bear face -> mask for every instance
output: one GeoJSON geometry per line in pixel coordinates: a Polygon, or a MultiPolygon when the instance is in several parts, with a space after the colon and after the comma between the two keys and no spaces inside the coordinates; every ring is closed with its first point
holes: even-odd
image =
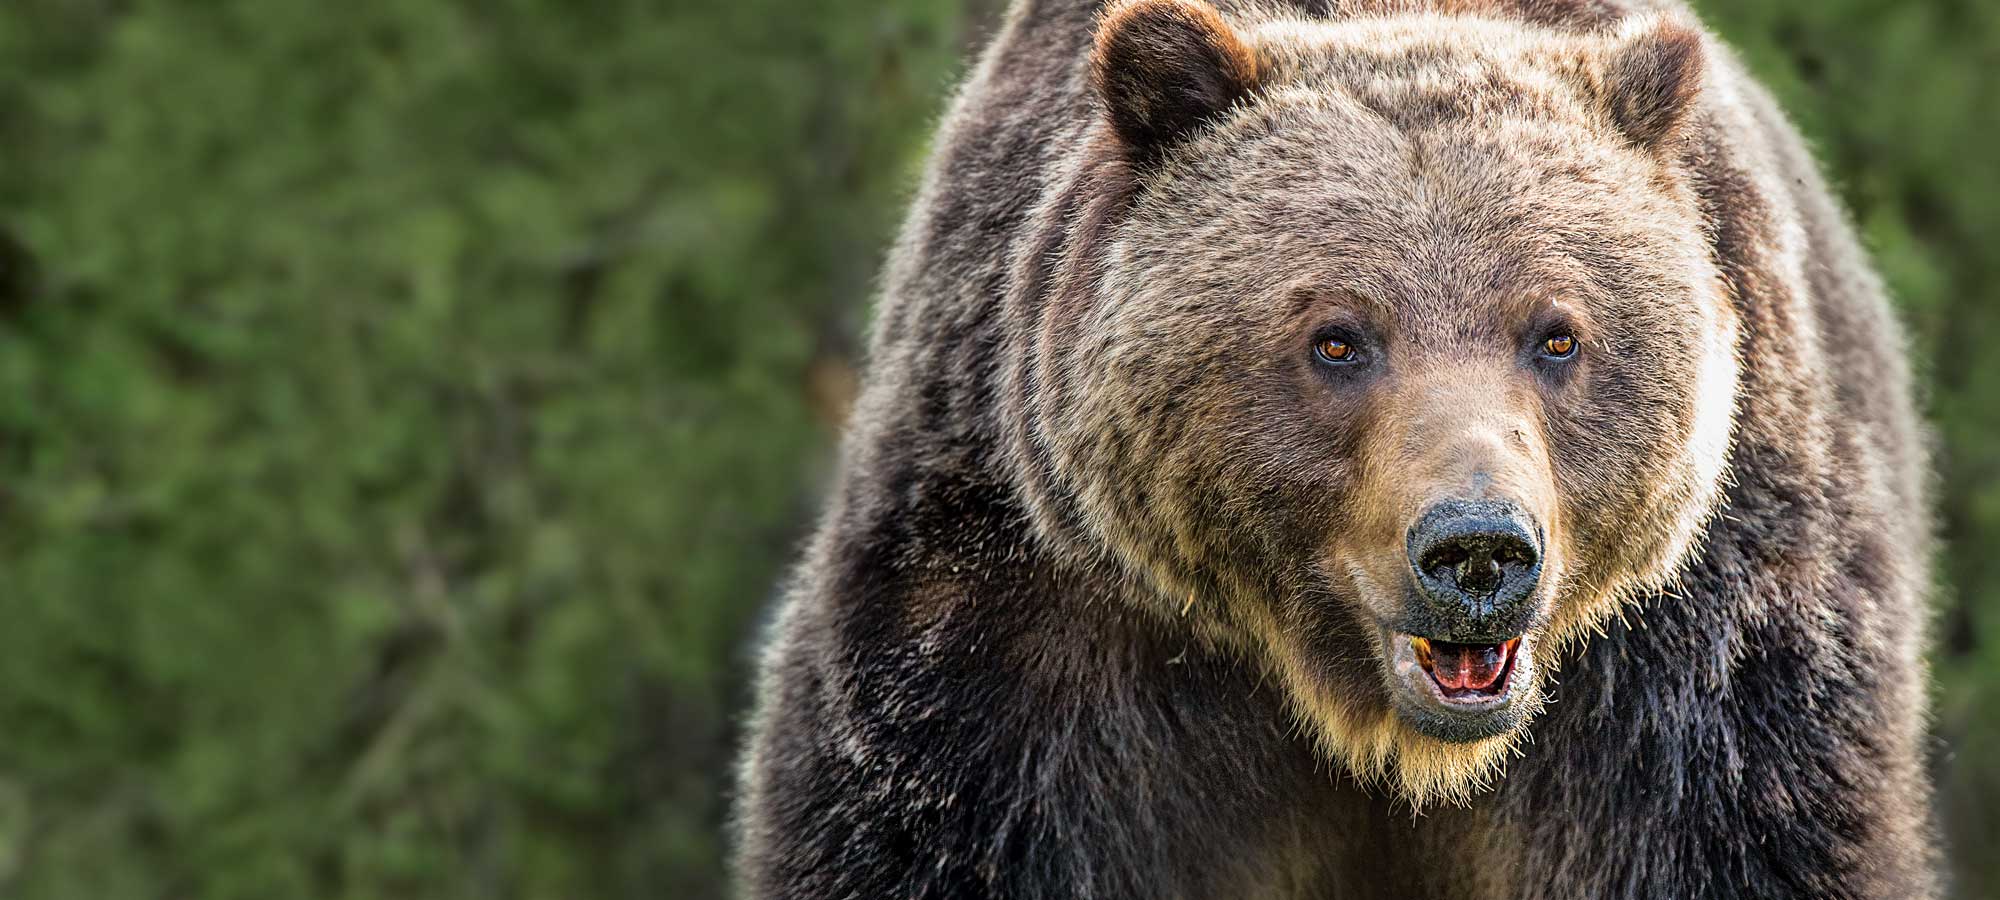
{"type": "Polygon", "coordinates": [[[1356,772],[1389,776],[1414,803],[1457,796],[1487,777],[1539,707],[1558,650],[1616,613],[1622,600],[1669,583],[1719,499],[1734,406],[1736,321],[1681,161],[1702,69],[1700,37],[1676,24],[1642,20],[1586,40],[1460,17],[1366,18],[1333,23],[1275,22],[1238,29],[1201,3],[1141,0],[1105,14],[1092,60],[1110,163],[1078,177],[1106,213],[1070,223],[1067,267],[1039,314],[1024,380],[1036,384],[1029,441],[1058,501],[1034,502],[1077,521],[1149,587],[1158,610],[1263,663],[1286,687],[1301,721],[1356,772]]]}

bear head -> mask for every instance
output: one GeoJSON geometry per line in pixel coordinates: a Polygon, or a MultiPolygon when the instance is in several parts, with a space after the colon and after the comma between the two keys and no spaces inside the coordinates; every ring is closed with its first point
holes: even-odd
{"type": "Polygon", "coordinates": [[[1098,116],[1091,151],[1049,219],[1060,223],[1009,377],[1021,407],[1016,445],[1031,472],[1030,503],[1046,530],[1076,529],[1134,579],[1152,609],[1265,666],[1322,747],[1361,774],[1387,777],[1414,803],[1459,798],[1490,777],[1543,701],[1557,655],[1636,597],[1668,587],[1719,503],[1736,394],[1735,315],[1692,184],[1705,46],[1695,29],[1657,17],[1568,30],[1480,16],[1400,15],[1235,24],[1199,0],[1141,0],[1114,5],[1101,18],[1090,63],[1098,116]]]}

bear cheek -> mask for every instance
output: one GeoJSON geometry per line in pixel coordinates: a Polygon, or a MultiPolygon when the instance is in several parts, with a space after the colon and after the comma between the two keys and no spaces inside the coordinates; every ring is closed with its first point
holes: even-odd
{"type": "Polygon", "coordinates": [[[1325,603],[1329,591],[1344,601],[1357,595],[1350,580],[1353,539],[1365,499],[1357,444],[1363,424],[1352,406],[1327,403],[1323,393],[1282,389],[1287,373],[1245,363],[1231,368],[1227,384],[1199,392],[1204,396],[1229,398],[1201,411],[1176,443],[1181,465],[1198,470],[1202,491],[1182,505],[1196,517],[1184,527],[1197,532],[1184,542],[1223,551],[1203,564],[1236,573],[1235,579],[1257,585],[1260,599],[1310,597],[1310,603],[1325,603]]]}
{"type": "Polygon", "coordinates": [[[1303,414],[1294,400],[1267,395],[1247,397],[1218,419],[1218,426],[1199,437],[1201,456],[1213,463],[1218,502],[1230,509],[1230,526],[1256,535],[1265,558],[1256,565],[1293,568],[1318,564],[1332,535],[1337,535],[1352,516],[1353,486],[1357,478],[1349,431],[1337,421],[1303,414]]]}
{"type": "Polygon", "coordinates": [[[1136,336],[1114,344],[1145,351],[1108,354],[1056,439],[1073,443],[1067,454],[1088,518],[1119,554],[1147,573],[1179,603],[1187,592],[1266,595],[1273,584],[1289,577],[1294,513],[1312,509],[1309,487],[1283,481],[1277,473],[1296,469],[1298,446],[1276,438],[1282,412],[1244,388],[1245,365],[1220,353],[1180,354],[1136,336]]]}
{"type": "Polygon", "coordinates": [[[1670,341],[1648,341],[1598,362],[1582,386],[1584,394],[1552,408],[1548,418],[1551,450],[1565,530],[1573,597],[1586,604],[1661,578],[1688,501],[1692,468],[1689,456],[1701,358],[1670,341]]]}

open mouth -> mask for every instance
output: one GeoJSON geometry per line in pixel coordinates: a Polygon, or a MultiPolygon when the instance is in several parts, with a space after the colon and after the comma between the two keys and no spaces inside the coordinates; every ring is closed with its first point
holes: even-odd
{"type": "Polygon", "coordinates": [[[1436,686],[1441,697],[1448,702],[1484,702],[1504,696],[1507,692],[1521,638],[1517,637],[1503,642],[1490,644],[1461,644],[1410,637],[1409,641],[1418,665],[1436,686]]]}
{"type": "Polygon", "coordinates": [[[1536,638],[1530,632],[1490,643],[1457,643],[1384,629],[1383,638],[1392,703],[1405,722],[1430,736],[1452,742],[1476,741],[1500,735],[1519,725],[1535,705],[1538,671],[1535,655],[1536,638]]]}

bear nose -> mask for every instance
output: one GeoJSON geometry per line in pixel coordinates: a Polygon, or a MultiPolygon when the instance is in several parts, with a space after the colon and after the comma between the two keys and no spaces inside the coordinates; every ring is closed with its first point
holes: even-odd
{"type": "Polygon", "coordinates": [[[1529,526],[1529,517],[1517,505],[1504,501],[1443,500],[1427,509],[1410,528],[1405,543],[1419,592],[1441,617],[1452,623],[1451,632],[1506,637],[1519,633],[1534,610],[1530,602],[1539,580],[1541,555],[1536,531],[1529,526]]]}

